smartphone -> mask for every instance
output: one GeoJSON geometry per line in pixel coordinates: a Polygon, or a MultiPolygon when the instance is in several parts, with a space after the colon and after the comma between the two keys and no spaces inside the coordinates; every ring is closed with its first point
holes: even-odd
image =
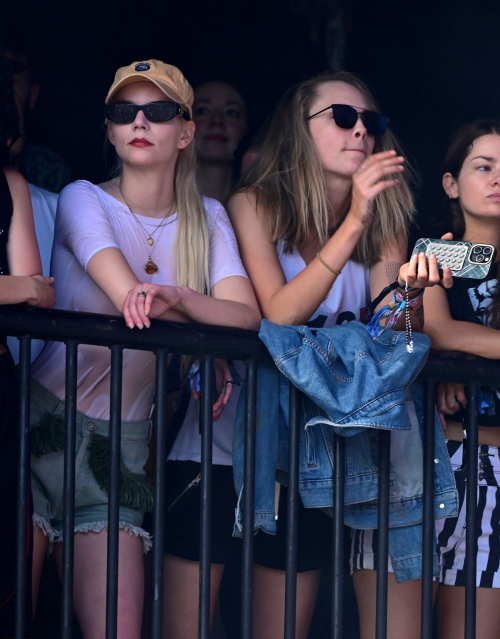
{"type": "Polygon", "coordinates": [[[436,256],[439,270],[441,274],[444,267],[449,266],[454,277],[478,279],[484,278],[488,273],[491,266],[495,260],[496,250],[493,245],[458,241],[449,241],[437,239],[422,238],[417,241],[412,254],[424,252],[428,258],[432,253],[436,256]]]}

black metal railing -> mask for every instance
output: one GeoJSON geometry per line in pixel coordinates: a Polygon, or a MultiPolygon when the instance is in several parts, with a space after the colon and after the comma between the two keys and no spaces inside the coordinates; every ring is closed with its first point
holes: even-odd
{"type": "MultiPolygon", "coordinates": [[[[27,506],[23,496],[27,493],[29,474],[30,343],[33,338],[64,342],[66,346],[64,505],[61,638],[69,639],[73,636],[72,614],[73,584],[73,524],[74,520],[77,356],[79,344],[101,345],[111,348],[109,529],[108,537],[106,638],[113,639],[117,634],[118,569],[118,533],[122,366],[123,349],[153,351],[156,357],[156,388],[152,573],[152,607],[151,636],[155,639],[162,637],[163,579],[163,544],[154,541],[163,538],[165,523],[164,509],[167,415],[167,357],[170,353],[193,355],[202,360],[200,422],[202,436],[201,529],[199,639],[208,639],[210,634],[210,568],[212,475],[212,362],[215,357],[223,357],[247,363],[244,476],[245,504],[242,566],[242,599],[241,638],[252,639],[253,587],[253,513],[255,474],[256,376],[257,363],[270,361],[269,354],[254,332],[201,325],[154,322],[149,330],[129,330],[121,317],[11,306],[0,308],[0,333],[20,337],[20,457],[17,560],[16,639],[25,639],[26,593],[30,585],[26,578],[27,506]]],[[[467,383],[468,404],[466,424],[468,441],[467,485],[477,487],[477,408],[479,384],[499,385],[500,365],[489,360],[431,354],[422,373],[426,383],[426,410],[424,418],[424,499],[422,607],[422,638],[432,638],[432,573],[434,526],[434,412],[436,383],[444,380],[467,383]]],[[[288,507],[286,544],[285,639],[295,638],[296,613],[298,528],[299,391],[291,384],[288,507]]],[[[385,639],[387,632],[387,587],[390,449],[390,433],[381,431],[379,439],[379,475],[376,625],[376,639],[385,639]]],[[[335,441],[335,459],[333,525],[333,561],[331,619],[331,638],[343,639],[344,529],[344,438],[336,436],[335,441]]],[[[467,539],[465,639],[475,638],[476,558],[475,520],[476,514],[476,490],[467,490],[467,539]]]]}

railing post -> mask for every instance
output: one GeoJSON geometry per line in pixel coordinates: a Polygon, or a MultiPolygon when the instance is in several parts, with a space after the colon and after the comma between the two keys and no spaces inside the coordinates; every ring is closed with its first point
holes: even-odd
{"type": "Polygon", "coordinates": [[[106,639],[116,639],[117,635],[118,578],[119,546],[119,500],[120,478],[121,444],[121,415],[122,393],[122,370],[123,350],[121,346],[111,346],[110,415],[110,469],[108,519],[107,587],[106,616],[106,639]]]}
{"type": "Polygon", "coordinates": [[[212,474],[213,420],[213,395],[214,391],[213,374],[213,358],[207,356],[202,359],[201,374],[201,387],[200,420],[202,457],[201,472],[201,501],[200,570],[199,615],[199,639],[209,639],[210,633],[210,600],[211,566],[212,520],[212,474]]]}
{"type": "Polygon", "coordinates": [[[432,617],[433,599],[433,562],[435,531],[434,510],[434,478],[435,434],[436,389],[434,380],[430,379],[425,382],[424,434],[423,441],[423,480],[424,484],[423,509],[423,540],[422,563],[422,588],[421,633],[422,639],[429,639],[432,635],[433,621],[432,617]]]}
{"type": "Polygon", "coordinates": [[[298,529],[299,492],[298,487],[300,433],[299,422],[299,390],[290,382],[289,427],[288,496],[286,543],[286,570],[285,593],[285,639],[295,639],[296,619],[297,573],[298,529]]]}
{"type": "Polygon", "coordinates": [[[466,513],[466,548],[465,569],[466,573],[465,598],[465,639],[474,639],[476,635],[476,581],[477,559],[477,526],[476,522],[477,502],[478,456],[478,426],[477,421],[478,387],[475,383],[466,386],[467,401],[466,416],[467,450],[466,460],[467,466],[466,513]]]}
{"type": "Polygon", "coordinates": [[[241,635],[242,639],[252,639],[253,633],[253,573],[254,539],[254,509],[255,487],[255,468],[256,416],[256,387],[257,367],[255,362],[251,362],[247,365],[246,376],[245,436],[244,467],[244,501],[245,505],[244,513],[243,549],[242,572],[242,618],[241,635]]]}
{"type": "Polygon", "coordinates": [[[19,478],[17,488],[17,529],[18,533],[17,544],[16,571],[16,603],[15,607],[16,623],[15,639],[25,639],[26,633],[26,598],[27,588],[31,588],[31,584],[27,580],[27,557],[29,517],[28,505],[30,462],[29,453],[30,396],[31,338],[26,336],[20,338],[19,365],[20,363],[19,383],[19,478]]]}
{"type": "Polygon", "coordinates": [[[154,510],[152,564],[152,635],[153,639],[162,639],[163,613],[163,582],[164,576],[163,572],[164,550],[165,520],[165,485],[166,451],[167,411],[167,361],[168,355],[167,351],[157,351],[156,356],[155,433],[154,486],[154,510]]]}
{"type": "Polygon", "coordinates": [[[388,559],[389,505],[390,459],[390,431],[379,430],[379,470],[378,493],[378,543],[376,563],[377,577],[376,616],[376,639],[386,639],[387,635],[388,589],[388,559]]]}
{"type": "Polygon", "coordinates": [[[75,499],[75,470],[76,436],[77,382],[77,364],[78,342],[69,340],[66,345],[65,413],[64,483],[63,536],[62,578],[62,591],[61,634],[64,639],[71,639],[73,635],[73,594],[74,572],[74,521],[75,499]]]}
{"type": "Polygon", "coordinates": [[[336,434],[334,440],[335,459],[333,495],[333,546],[332,597],[332,639],[344,639],[343,623],[344,579],[344,503],[345,481],[345,438],[336,434]]]}

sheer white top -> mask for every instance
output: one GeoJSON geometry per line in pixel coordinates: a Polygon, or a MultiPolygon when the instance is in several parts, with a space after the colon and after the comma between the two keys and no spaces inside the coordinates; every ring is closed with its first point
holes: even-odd
{"type": "MultiPolygon", "coordinates": [[[[171,215],[167,226],[154,235],[155,243],[152,258],[158,266],[158,272],[152,276],[145,273],[144,267],[152,247],[148,246],[144,232],[130,213],[127,207],[98,186],[86,181],[78,181],[67,186],[60,195],[57,211],[51,268],[57,300],[56,307],[60,309],[119,315],[113,304],[87,273],[88,262],[97,252],[110,247],[119,248],[139,281],[171,285],[177,285],[175,241],[177,226],[177,213],[171,215]]],[[[110,349],[103,347],[80,345],[78,349],[77,408],[90,417],[109,420],[110,368],[110,349]]],[[[123,350],[123,388],[122,419],[127,422],[148,419],[155,391],[155,358],[153,353],[135,350],[123,350]]],[[[236,239],[225,209],[215,200],[203,197],[210,237],[210,286],[229,276],[247,277],[239,256],[236,239]]],[[[41,384],[60,399],[64,399],[65,381],[65,345],[49,341],[33,366],[33,377],[41,384]]],[[[151,232],[159,224],[159,220],[137,215],[143,226],[151,232]]]]}

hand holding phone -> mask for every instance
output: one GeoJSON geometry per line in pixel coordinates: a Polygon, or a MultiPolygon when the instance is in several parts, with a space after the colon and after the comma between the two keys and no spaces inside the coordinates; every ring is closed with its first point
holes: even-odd
{"type": "MultiPolygon", "coordinates": [[[[435,254],[430,253],[427,258],[425,252],[419,252],[414,250],[409,262],[401,266],[398,276],[398,281],[400,286],[407,283],[410,288],[422,288],[431,287],[440,284],[445,288],[451,288],[453,285],[453,277],[450,268],[445,266],[440,272],[435,254]]],[[[441,241],[450,241],[454,238],[450,232],[442,236],[441,241]]]]}
{"type": "Polygon", "coordinates": [[[439,273],[443,275],[443,269],[448,266],[453,277],[480,279],[484,278],[488,273],[492,263],[494,262],[496,251],[494,245],[457,241],[451,241],[426,238],[422,238],[417,241],[412,255],[424,253],[427,259],[433,254],[436,256],[439,273]]]}

